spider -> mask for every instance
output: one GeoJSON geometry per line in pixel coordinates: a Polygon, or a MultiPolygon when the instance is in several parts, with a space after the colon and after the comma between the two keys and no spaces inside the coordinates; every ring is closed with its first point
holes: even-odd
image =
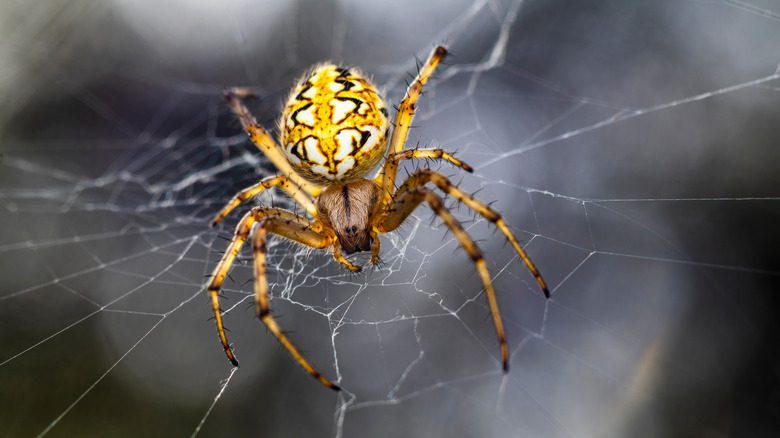
{"type": "Polygon", "coordinates": [[[509,354],[496,295],[481,251],[445,206],[440,196],[426,186],[431,183],[446,194],[461,202],[497,226],[533,275],[547,298],[549,293],[546,283],[500,215],[488,206],[461,190],[441,174],[427,168],[419,169],[396,189],[395,180],[399,161],[418,159],[441,159],[471,173],[473,168],[442,149],[403,149],[421,91],[448,51],[441,46],[434,49],[408,88],[395,117],[391,136],[387,107],[372,83],[358,71],[327,64],[316,65],[302,77],[289,95],[279,123],[281,146],[256,121],[242,101],[252,95],[248,88],[233,88],[225,91],[225,99],[254,143],[277,168],[281,175],[268,177],[238,193],[214,218],[212,225],[216,225],[240,204],[272,187],[279,187],[304,209],[310,219],[280,208],[261,206],[253,208],[240,220],[230,244],[216,267],[208,288],[220,341],[228,358],[235,367],[239,364],[226,338],[219,301],[219,290],[243,244],[252,236],[254,256],[254,285],[257,316],[306,372],[326,386],[339,392],[340,387],[316,371],[281,330],[270,311],[265,259],[267,235],[271,233],[315,249],[331,249],[335,260],[354,273],[362,270],[344,256],[357,252],[371,251],[370,264],[379,263],[380,243],[379,234],[391,232],[400,226],[421,203],[426,202],[449,229],[472,261],[482,281],[500,347],[503,371],[508,372],[509,354]],[[383,159],[384,163],[372,179],[363,177],[383,159]]]}

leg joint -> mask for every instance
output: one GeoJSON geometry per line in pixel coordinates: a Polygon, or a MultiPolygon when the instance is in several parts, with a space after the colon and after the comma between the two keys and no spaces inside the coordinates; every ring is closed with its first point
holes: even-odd
{"type": "Polygon", "coordinates": [[[488,220],[493,223],[498,223],[503,220],[502,219],[500,214],[488,207],[488,208],[485,209],[483,216],[488,220]]]}
{"type": "Polygon", "coordinates": [[[418,189],[417,192],[423,195],[431,207],[434,211],[434,212],[438,213],[444,210],[443,202],[440,198],[433,193],[427,190],[422,189],[418,189]]]}

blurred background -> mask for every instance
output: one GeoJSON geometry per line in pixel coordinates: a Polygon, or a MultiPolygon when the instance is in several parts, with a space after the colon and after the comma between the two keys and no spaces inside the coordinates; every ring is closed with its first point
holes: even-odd
{"type": "MultiPolygon", "coordinates": [[[[0,436],[313,436],[680,437],[776,436],[780,427],[780,374],[778,322],[780,135],[780,5],[775,0],[615,1],[510,0],[412,2],[312,1],[283,2],[178,0],[165,2],[57,0],[46,2],[5,1],[0,6],[0,368],[0,436]],[[461,207],[454,210],[487,254],[502,309],[512,356],[510,374],[500,372],[499,351],[480,284],[469,260],[425,206],[397,233],[383,237],[383,268],[351,276],[329,258],[274,240],[268,251],[273,308],[293,340],[321,372],[343,386],[340,395],[321,387],[300,369],[254,316],[250,252],[244,251],[225,286],[226,325],[242,367],[233,370],[219,345],[204,286],[242,212],[214,230],[207,222],[234,192],[275,171],[248,141],[220,98],[224,86],[254,86],[259,97],[249,105],[264,126],[274,128],[285,95],[308,65],[329,59],[368,73],[393,104],[400,100],[417,61],[442,42],[452,51],[422,97],[408,144],[454,150],[477,170],[472,176],[443,165],[440,170],[503,213],[554,290],[547,302],[499,232],[461,207]]],[[[291,205],[275,192],[256,202],[291,205]]]]}

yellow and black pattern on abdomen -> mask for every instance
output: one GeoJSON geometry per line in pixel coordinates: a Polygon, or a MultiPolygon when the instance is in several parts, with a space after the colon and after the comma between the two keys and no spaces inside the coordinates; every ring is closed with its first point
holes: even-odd
{"type": "Polygon", "coordinates": [[[282,116],[280,129],[283,148],[290,162],[301,175],[316,183],[348,182],[363,177],[384,155],[389,125],[386,107],[375,87],[361,73],[329,64],[324,64],[315,67],[301,79],[289,97],[282,116]]]}

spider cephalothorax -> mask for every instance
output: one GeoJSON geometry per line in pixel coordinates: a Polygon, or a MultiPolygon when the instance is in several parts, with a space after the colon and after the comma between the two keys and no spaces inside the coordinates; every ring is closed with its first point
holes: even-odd
{"type": "Polygon", "coordinates": [[[379,199],[380,190],[377,184],[369,180],[362,179],[348,184],[328,186],[319,197],[317,205],[319,217],[325,226],[331,227],[336,234],[342,248],[346,254],[370,250],[372,241],[370,220],[379,199]]]}
{"type": "Polygon", "coordinates": [[[310,218],[306,218],[289,211],[272,207],[255,207],[241,218],[229,247],[218,264],[208,287],[221,344],[233,365],[239,365],[226,338],[219,302],[219,290],[241,248],[253,231],[256,310],[261,320],[305,370],[326,386],[338,390],[338,386],[316,371],[281,330],[270,312],[267,280],[265,275],[266,237],[269,232],[316,249],[331,249],[336,260],[354,273],[361,269],[343,255],[371,250],[371,264],[378,263],[380,247],[379,234],[394,231],[424,201],[449,229],[472,260],[482,281],[500,346],[503,369],[508,370],[509,354],[496,295],[481,251],[445,206],[440,196],[427,186],[431,184],[484,217],[501,231],[534,276],[545,296],[550,296],[546,284],[501,216],[488,206],[461,190],[440,173],[427,169],[418,170],[396,189],[395,178],[399,161],[411,159],[442,159],[471,173],[471,167],[441,149],[403,150],[406,138],[422,88],[446,54],[444,47],[437,47],[431,54],[408,89],[394,120],[392,135],[388,140],[388,119],[384,102],[368,79],[355,71],[328,64],[316,66],[298,82],[287,101],[280,123],[281,146],[257,123],[241,100],[251,93],[243,88],[230,89],[225,95],[228,104],[254,142],[281,173],[263,180],[239,193],[217,214],[212,223],[216,225],[241,203],[272,187],[280,187],[303,208],[310,218]],[[370,180],[363,177],[384,157],[384,163],[378,173],[370,180]]]}

